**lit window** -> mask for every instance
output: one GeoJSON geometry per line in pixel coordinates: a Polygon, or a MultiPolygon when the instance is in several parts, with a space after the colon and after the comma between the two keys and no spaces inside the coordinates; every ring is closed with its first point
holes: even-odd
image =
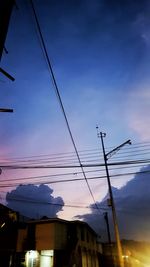
{"type": "Polygon", "coordinates": [[[40,256],[40,267],[53,267],[53,259],[54,251],[52,250],[42,250],[40,256]]]}
{"type": "Polygon", "coordinates": [[[38,261],[39,255],[39,253],[38,252],[34,250],[31,250],[27,252],[25,256],[26,266],[28,267],[32,267],[36,266],[38,261]]]}

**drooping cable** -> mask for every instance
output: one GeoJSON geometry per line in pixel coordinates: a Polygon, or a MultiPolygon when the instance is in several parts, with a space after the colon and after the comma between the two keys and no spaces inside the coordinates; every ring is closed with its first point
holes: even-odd
{"type": "MultiPolygon", "coordinates": [[[[72,208],[85,209],[89,209],[91,210],[96,209],[97,211],[97,208],[91,205],[88,206],[86,205],[69,204],[63,203],[58,203],[47,201],[34,199],[30,198],[26,198],[22,197],[22,198],[17,196],[15,197],[11,196],[13,197],[8,196],[10,197],[7,197],[7,200],[9,200],[17,202],[27,202],[33,204],[44,204],[56,206],[72,208]]],[[[109,210],[109,208],[104,206],[100,206],[99,209],[100,210],[109,210]]]]}
{"type": "Polygon", "coordinates": [[[78,160],[79,162],[80,167],[82,171],[83,176],[85,180],[90,193],[93,200],[98,210],[98,207],[95,200],[93,193],[91,189],[85,173],[84,169],[82,165],[78,151],[73,137],[69,123],[64,107],[60,94],[59,90],[54,73],[49,57],[45,43],[41,29],[38,18],[33,2],[33,0],[30,0],[31,5],[35,19],[38,31],[41,41],[44,52],[51,76],[54,86],[55,92],[59,102],[67,127],[72,143],[78,160]]]}

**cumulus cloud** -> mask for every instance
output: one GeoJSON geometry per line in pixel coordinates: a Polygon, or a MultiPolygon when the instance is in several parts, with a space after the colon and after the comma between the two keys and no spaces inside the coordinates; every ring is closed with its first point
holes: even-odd
{"type": "Polygon", "coordinates": [[[128,122],[130,129],[137,133],[138,137],[143,141],[148,141],[150,138],[150,127],[149,129],[150,121],[150,115],[149,117],[150,111],[150,104],[149,106],[150,100],[150,93],[148,84],[146,87],[143,83],[137,90],[135,90],[131,93],[130,94],[128,102],[127,114],[128,122]]]}
{"type": "Polygon", "coordinates": [[[46,185],[41,185],[37,186],[33,185],[19,185],[16,189],[11,191],[12,192],[8,192],[6,196],[7,206],[12,209],[19,212],[23,215],[28,217],[38,219],[44,216],[51,218],[53,217],[57,217],[57,213],[62,210],[64,203],[63,199],[60,197],[54,197],[52,196],[53,190],[49,187],[46,185]]]}
{"type": "MultiPolygon", "coordinates": [[[[150,199],[150,165],[146,166],[148,167],[144,167],[139,171],[143,173],[137,173],[134,178],[135,179],[130,180],[127,184],[120,189],[113,189],[113,193],[115,201],[118,221],[121,237],[122,238],[150,241],[150,227],[149,223],[150,217],[150,211],[149,207],[150,199]]],[[[93,212],[90,214],[86,214],[82,216],[77,217],[81,219],[88,222],[106,241],[107,236],[106,225],[104,220],[104,216],[99,216],[93,212]]],[[[107,202],[108,194],[101,203],[97,203],[100,208],[107,207],[107,202]]],[[[111,216],[111,210],[108,210],[108,214],[111,233],[112,235],[113,224],[111,216]]],[[[90,206],[93,208],[93,205],[90,206]]]]}

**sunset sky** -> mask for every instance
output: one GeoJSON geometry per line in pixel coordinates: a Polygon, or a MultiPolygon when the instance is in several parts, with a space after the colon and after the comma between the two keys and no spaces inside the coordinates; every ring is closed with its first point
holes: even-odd
{"type": "MultiPolygon", "coordinates": [[[[150,92],[149,88],[150,82],[150,19],[149,15],[150,9],[150,4],[148,0],[96,0],[92,1],[86,0],[33,0],[48,53],[71,130],[78,151],[88,151],[83,153],[88,156],[90,150],[96,153],[100,152],[100,162],[103,163],[101,146],[100,141],[97,137],[96,125],[99,125],[99,130],[107,133],[105,140],[106,148],[110,149],[119,145],[129,139],[132,140],[131,152],[136,148],[136,144],[144,144],[145,148],[150,146],[150,92]]],[[[52,158],[61,156],[69,158],[70,152],[75,154],[73,147],[53,84],[46,62],[30,2],[25,0],[17,1],[18,9],[14,7],[5,44],[8,54],[4,53],[0,65],[16,79],[13,83],[0,73],[0,107],[14,108],[14,114],[0,113],[0,157],[2,162],[12,162],[14,157],[18,165],[18,160],[25,160],[38,159],[32,156],[40,156],[40,160],[45,160],[47,155],[52,158]]],[[[78,182],[50,184],[54,197],[61,197],[66,204],[87,206],[94,204],[85,180],[78,182]]],[[[24,184],[25,178],[45,175],[73,173],[66,178],[80,176],[75,172],[81,172],[80,168],[73,170],[67,169],[3,170],[1,175],[2,185],[11,180],[11,187],[1,187],[1,199],[3,203],[6,192],[14,190],[13,179],[18,178],[18,184],[24,184]]],[[[107,186],[106,179],[100,180],[90,180],[90,185],[96,201],[102,200],[107,192],[107,186]]],[[[65,207],[60,213],[61,218],[71,219],[75,216],[87,213],[90,210],[65,207]]],[[[111,181],[113,185],[118,188],[124,186],[129,180],[134,178],[134,174],[111,181]]],[[[31,179],[28,183],[34,184],[35,179],[31,179]]],[[[120,174],[123,172],[121,168],[116,173],[120,174]]],[[[125,146],[121,151],[128,151],[125,146]]],[[[140,170],[141,166],[135,170],[140,170]]]]}

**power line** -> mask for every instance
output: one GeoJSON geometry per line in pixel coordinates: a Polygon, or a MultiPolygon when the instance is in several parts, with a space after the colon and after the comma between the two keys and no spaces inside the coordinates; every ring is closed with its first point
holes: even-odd
{"type": "MultiPolygon", "coordinates": [[[[21,163],[25,165],[26,164],[36,164],[42,163],[47,164],[54,163],[58,165],[62,164],[61,165],[69,163],[70,164],[74,164],[78,161],[75,161],[75,153],[73,152],[69,152],[65,153],[59,153],[43,155],[33,155],[29,157],[12,157],[4,158],[1,162],[1,164],[9,165],[17,163],[21,163]]],[[[125,158],[132,159],[140,155],[144,160],[145,156],[149,153],[150,148],[139,149],[139,145],[136,150],[124,151],[123,153],[119,151],[117,156],[115,156],[115,159],[112,159],[111,162],[113,161],[125,159],[125,158]]],[[[100,154],[99,150],[95,149],[88,149],[84,150],[78,151],[80,158],[84,164],[90,162],[97,162],[99,163],[100,158],[100,154]]]]}
{"type": "MultiPolygon", "coordinates": [[[[29,156],[15,157],[8,157],[3,159],[10,161],[8,160],[17,160],[30,159],[30,160],[34,158],[39,158],[43,157],[55,159],[60,158],[60,159],[65,158],[71,158],[75,156],[75,152],[71,151],[69,152],[64,152],[48,154],[33,155],[29,156]]],[[[135,145],[132,145],[132,147],[127,147],[122,151],[123,150],[118,151],[118,154],[126,154],[130,152],[130,153],[139,152],[148,151],[150,150],[150,146],[143,149],[139,149],[141,148],[138,146],[134,150],[133,147],[135,145]]],[[[79,153],[81,157],[84,156],[88,156],[94,154],[95,156],[95,154],[99,156],[100,155],[102,155],[102,152],[98,149],[94,148],[96,149],[92,149],[78,150],[78,154],[79,153]]]]}
{"type": "MultiPolygon", "coordinates": [[[[96,209],[97,211],[97,208],[93,206],[92,207],[90,206],[77,205],[73,204],[57,203],[46,201],[37,200],[28,198],[22,198],[12,197],[8,197],[7,200],[21,202],[27,202],[37,204],[43,204],[57,206],[72,208],[87,209],[96,209]]],[[[108,208],[104,207],[99,207],[99,210],[108,210],[108,208]]]]}
{"type": "MultiPolygon", "coordinates": [[[[76,173],[62,173],[64,174],[49,175],[39,176],[25,177],[6,180],[1,180],[1,187],[5,188],[5,187],[9,188],[25,184],[38,184],[36,185],[43,184],[52,184],[72,182],[78,182],[83,181],[85,180],[81,177],[72,178],[66,179],[61,179],[58,177],[66,176],[66,175],[70,176],[71,175],[76,176],[76,173]],[[55,178],[55,180],[43,179],[45,178],[55,178]],[[19,181],[18,183],[16,182],[19,181]]],[[[144,174],[149,173],[149,171],[145,171],[133,172],[133,171],[131,172],[124,173],[118,174],[111,174],[110,177],[113,178],[119,178],[127,176],[129,176],[137,174],[144,174]]],[[[104,175],[98,176],[92,175],[92,177],[89,177],[86,179],[91,180],[95,180],[106,179],[106,176],[104,175]]],[[[94,174],[94,173],[102,171],[103,170],[96,170],[94,171],[87,171],[89,172],[94,174]]],[[[79,174],[83,173],[81,172],[77,173],[79,174]]],[[[129,166],[125,166],[126,168],[129,166]]]]}
{"type": "Polygon", "coordinates": [[[30,0],[31,5],[33,12],[36,23],[36,24],[40,38],[41,42],[44,52],[46,59],[47,65],[48,63],[49,72],[50,72],[54,87],[55,92],[58,99],[58,101],[60,105],[61,110],[64,117],[69,134],[75,151],[81,169],[85,180],[88,187],[90,193],[95,204],[96,206],[96,204],[93,193],[91,189],[85,174],[83,167],[81,163],[80,157],[75,143],[71,130],[69,123],[64,107],[60,94],[59,90],[54,73],[49,57],[45,43],[41,29],[38,18],[34,5],[32,0],[30,0]]]}
{"type": "MultiPolygon", "coordinates": [[[[0,168],[5,169],[66,169],[77,168],[81,168],[83,170],[83,168],[89,168],[100,167],[104,167],[104,163],[86,164],[82,164],[80,160],[80,164],[78,165],[74,164],[76,165],[0,165],[0,168]]],[[[138,160],[120,161],[113,161],[108,163],[108,166],[118,166],[127,165],[142,164],[146,164],[150,163],[150,159],[138,159],[138,160]]],[[[81,172],[83,173],[83,171],[81,172]]]]}
{"type": "MultiPolygon", "coordinates": [[[[10,197],[7,199],[11,201],[21,202],[37,204],[37,205],[41,204],[45,205],[58,206],[68,208],[83,209],[94,210],[98,212],[98,214],[101,210],[102,212],[106,211],[110,211],[110,208],[106,206],[106,207],[101,205],[99,201],[99,203],[98,208],[99,206],[99,210],[94,206],[90,204],[90,206],[84,205],[71,204],[63,203],[65,204],[57,203],[53,203],[53,202],[37,200],[25,198],[10,197]]],[[[141,215],[134,212],[138,210],[136,209],[128,210],[124,208],[120,208],[116,211],[120,213],[126,213],[135,216],[141,216],[141,215]]],[[[102,214],[103,216],[103,213],[102,214]]]]}
{"type": "MultiPolygon", "coordinates": [[[[76,176],[80,174],[82,174],[82,172],[77,171],[77,172],[61,173],[52,174],[42,175],[35,176],[23,177],[17,178],[5,179],[1,179],[0,182],[10,182],[20,180],[30,180],[34,179],[51,178],[57,178],[67,176],[76,176]]],[[[126,169],[132,168],[129,166],[125,166],[123,167],[117,167],[109,168],[110,171],[126,169]]],[[[104,172],[104,169],[93,169],[95,170],[90,170],[86,171],[87,174],[91,173],[104,172]]],[[[135,168],[145,167],[145,165],[140,164],[138,165],[132,167],[135,168]]],[[[141,172],[139,170],[138,172],[134,172],[134,174],[139,173],[141,172]]]]}
{"type": "MultiPolygon", "coordinates": [[[[67,161],[63,160],[59,161],[47,160],[42,160],[38,161],[20,161],[4,162],[4,161],[0,163],[0,166],[3,166],[4,169],[4,166],[38,166],[42,164],[42,165],[49,166],[55,166],[55,167],[72,165],[73,166],[78,164],[78,163],[77,159],[76,161],[69,160],[67,161]]],[[[82,165],[93,164],[101,164],[99,158],[95,158],[97,159],[83,160],[82,161],[82,165]]],[[[130,160],[136,160],[137,158],[126,156],[126,157],[122,157],[118,158],[118,157],[112,160],[111,159],[111,163],[113,163],[125,161],[125,160],[127,157],[128,161],[130,160]]],[[[140,158],[142,159],[140,160],[146,160],[144,156],[140,158]]],[[[149,154],[148,152],[147,154],[149,154]]]]}
{"type": "MultiPolygon", "coordinates": [[[[84,178],[80,177],[82,178],[67,179],[50,181],[49,180],[41,181],[35,181],[30,184],[37,184],[35,185],[44,184],[52,184],[73,182],[77,182],[84,181],[84,178]]],[[[137,174],[139,175],[144,174],[149,174],[150,172],[150,171],[140,171],[142,172],[134,173],[136,172],[131,172],[119,174],[110,175],[110,178],[118,178],[126,176],[129,176],[137,174]]],[[[26,184],[24,181],[22,184],[20,180],[20,183],[8,184],[1,184],[1,188],[10,188],[15,186],[24,185],[28,185],[29,183],[26,184]]],[[[97,176],[89,177],[86,179],[90,180],[93,180],[106,179],[106,175],[102,176],[97,176]]]]}

